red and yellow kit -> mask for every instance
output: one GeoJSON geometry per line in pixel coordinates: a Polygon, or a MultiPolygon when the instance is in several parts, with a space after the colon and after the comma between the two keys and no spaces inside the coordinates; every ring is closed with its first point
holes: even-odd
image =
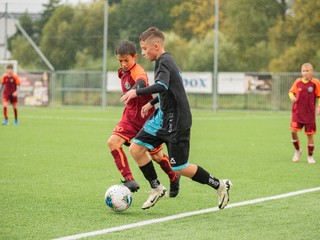
{"type": "MultiPolygon", "coordinates": [[[[126,105],[122,115],[122,118],[113,131],[113,134],[117,135],[124,139],[129,143],[132,138],[138,133],[143,126],[146,121],[149,117],[154,111],[154,108],[149,111],[146,117],[142,118],[141,113],[141,108],[146,104],[153,98],[151,94],[149,95],[139,96],[130,100],[126,105]]],[[[130,90],[135,84],[137,80],[142,80],[146,82],[146,86],[148,86],[148,80],[147,75],[145,71],[139,64],[135,64],[129,71],[124,71],[121,69],[118,70],[118,75],[120,79],[123,94],[130,90]]]]}
{"type": "Polygon", "coordinates": [[[309,124],[313,129],[307,129],[307,125],[305,131],[311,134],[315,132],[315,124],[316,120],[315,115],[317,98],[320,98],[320,83],[318,79],[314,78],[313,77],[310,81],[306,81],[301,78],[295,79],[295,81],[289,91],[295,95],[296,99],[292,106],[292,118],[291,129],[297,130],[301,130],[302,126],[309,124]]]}
{"type": "Polygon", "coordinates": [[[17,75],[15,74],[13,74],[9,76],[8,74],[4,74],[2,77],[1,84],[2,84],[4,88],[3,93],[3,101],[10,102],[8,101],[12,102],[10,103],[17,102],[17,97],[14,97],[12,94],[17,90],[17,86],[20,85],[20,81],[17,75]]]}

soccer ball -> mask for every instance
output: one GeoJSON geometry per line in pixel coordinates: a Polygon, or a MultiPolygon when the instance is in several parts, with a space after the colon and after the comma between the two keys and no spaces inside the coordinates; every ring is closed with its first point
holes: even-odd
{"type": "Polygon", "coordinates": [[[124,211],[129,208],[132,202],[132,194],[130,190],[126,186],[122,185],[113,185],[106,191],[105,196],[105,201],[107,206],[112,210],[116,212],[120,212],[124,211]]]}

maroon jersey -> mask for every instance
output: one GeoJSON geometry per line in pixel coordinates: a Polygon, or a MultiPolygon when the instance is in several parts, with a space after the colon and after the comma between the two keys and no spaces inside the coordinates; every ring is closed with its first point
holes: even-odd
{"type": "Polygon", "coordinates": [[[17,75],[13,74],[10,77],[8,74],[4,74],[2,77],[1,83],[4,87],[3,94],[4,97],[8,97],[12,95],[12,93],[16,91],[17,89],[17,85],[20,85],[20,83],[19,79],[17,75]]]}
{"type": "Polygon", "coordinates": [[[295,94],[297,100],[293,103],[292,108],[292,122],[307,124],[308,123],[315,123],[315,119],[316,101],[319,96],[320,98],[320,83],[318,79],[313,78],[307,82],[303,82],[301,77],[295,80],[295,81],[289,91],[295,94]]]}
{"type": "MultiPolygon", "coordinates": [[[[149,114],[142,119],[141,112],[142,107],[146,104],[153,98],[151,94],[149,95],[139,96],[130,100],[126,105],[122,115],[122,118],[113,131],[113,134],[117,135],[121,137],[126,140],[128,146],[130,141],[140,130],[143,126],[146,121],[149,117],[154,111],[154,107],[147,113],[149,114]]],[[[142,67],[138,64],[135,64],[130,70],[125,72],[121,69],[118,70],[118,75],[120,79],[123,93],[125,93],[131,89],[135,84],[137,80],[141,80],[145,81],[148,87],[148,81],[146,73],[142,67]]]]}

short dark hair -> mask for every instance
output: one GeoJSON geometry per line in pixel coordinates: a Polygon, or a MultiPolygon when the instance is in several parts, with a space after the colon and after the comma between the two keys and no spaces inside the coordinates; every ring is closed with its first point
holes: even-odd
{"type": "Polygon", "coordinates": [[[133,42],[125,40],[126,41],[122,41],[117,45],[116,50],[116,56],[117,54],[121,55],[125,55],[128,54],[132,56],[136,55],[136,48],[133,42]]]}
{"type": "Polygon", "coordinates": [[[163,41],[165,40],[165,36],[164,35],[158,28],[154,27],[150,27],[141,34],[139,40],[141,41],[145,41],[152,38],[159,38],[163,41]]]}
{"type": "Polygon", "coordinates": [[[14,68],[12,64],[8,64],[6,67],[6,69],[13,69],[14,68]]]}

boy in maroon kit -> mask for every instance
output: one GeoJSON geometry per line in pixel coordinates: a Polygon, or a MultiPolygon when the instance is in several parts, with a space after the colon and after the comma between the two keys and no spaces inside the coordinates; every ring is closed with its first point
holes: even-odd
{"type": "Polygon", "coordinates": [[[20,83],[18,75],[14,74],[13,71],[13,65],[7,65],[6,69],[6,73],[2,76],[1,83],[0,92],[4,89],[2,98],[3,104],[3,108],[4,120],[2,124],[4,125],[8,125],[9,124],[8,119],[8,105],[9,101],[12,104],[14,112],[14,116],[15,120],[14,121],[14,125],[17,126],[18,124],[18,114],[17,107],[18,97],[17,99],[18,93],[18,89],[20,85],[20,83]]]}
{"type": "MultiPolygon", "coordinates": [[[[140,187],[136,182],[130,169],[126,155],[122,148],[123,143],[128,146],[130,145],[130,140],[136,136],[148,118],[153,113],[154,108],[149,111],[146,117],[141,117],[141,108],[153,98],[151,94],[133,99],[127,103],[123,112],[122,118],[114,129],[112,134],[108,140],[108,144],[116,165],[119,171],[124,178],[123,183],[133,192],[137,191],[140,187]]],[[[133,43],[129,41],[122,41],[117,47],[116,52],[116,56],[121,67],[118,71],[118,75],[120,79],[123,94],[124,94],[131,89],[138,89],[148,86],[148,79],[145,71],[139,64],[134,63],[137,58],[136,49],[133,43]]],[[[180,176],[173,171],[170,165],[168,156],[162,152],[162,147],[160,144],[156,149],[149,151],[151,158],[159,164],[164,172],[167,174],[170,180],[170,190],[169,197],[176,197],[179,192],[179,186],[180,176]]]]}
{"type": "Polygon", "coordinates": [[[300,147],[300,143],[297,132],[302,130],[303,126],[307,135],[308,143],[308,155],[307,162],[310,164],[315,164],[316,162],[313,157],[314,145],[314,140],[313,136],[316,132],[316,120],[315,113],[320,114],[320,83],[318,79],[312,77],[313,72],[313,68],[312,64],[308,63],[304,63],[301,68],[302,78],[296,79],[289,91],[289,97],[292,103],[292,119],[290,128],[292,137],[292,141],[294,146],[296,150],[292,159],[292,161],[297,162],[300,160],[300,156],[302,152],[300,147]],[[318,107],[315,107],[317,103],[318,107]]]}

